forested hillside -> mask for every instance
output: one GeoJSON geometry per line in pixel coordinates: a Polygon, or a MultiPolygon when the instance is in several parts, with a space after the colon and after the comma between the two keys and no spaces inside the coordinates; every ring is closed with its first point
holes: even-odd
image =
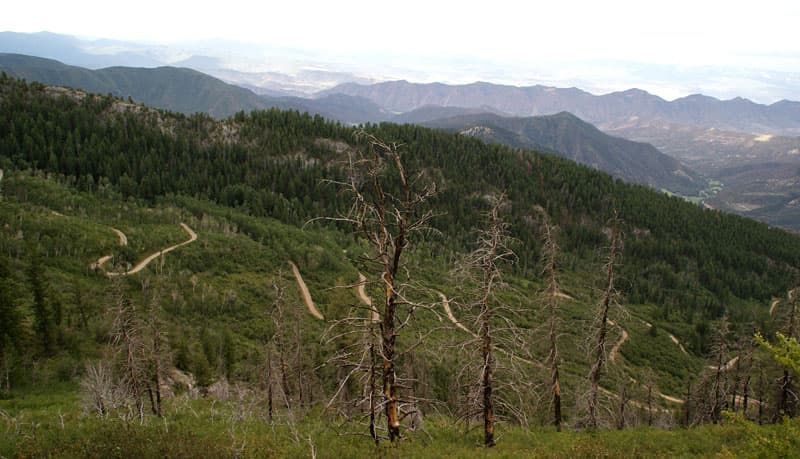
{"type": "Polygon", "coordinates": [[[605,134],[593,126],[566,112],[553,115],[523,118],[517,117],[505,117],[489,114],[465,115],[436,119],[419,123],[429,127],[452,130],[478,138],[488,143],[493,142],[513,147],[544,151],[558,155],[607,173],[631,183],[638,183],[657,189],[664,189],[686,196],[694,196],[707,187],[703,179],[695,172],[675,159],[662,153],[650,144],[631,141],[605,134]]]}
{"type": "MultiPolygon", "coordinates": [[[[687,316],[718,317],[725,306],[734,307],[738,300],[754,299],[765,301],[789,287],[800,256],[800,240],[790,234],[747,219],[703,209],[638,186],[624,184],[605,175],[549,155],[488,145],[470,138],[418,127],[387,124],[367,126],[371,133],[403,144],[409,167],[423,171],[440,182],[443,189],[435,205],[444,214],[433,223],[446,236],[437,241],[453,251],[464,250],[472,240],[471,231],[479,220],[481,194],[505,190],[513,204],[512,223],[514,234],[530,251],[523,253],[520,268],[524,274],[536,263],[536,236],[525,223],[535,205],[545,207],[564,231],[564,248],[578,259],[602,243],[605,223],[614,208],[618,209],[628,229],[625,267],[633,302],[650,301],[682,309],[687,316]]],[[[353,141],[353,130],[317,117],[278,111],[258,112],[219,122],[200,114],[189,117],[161,113],[123,104],[109,97],[85,96],[78,92],[56,97],[41,85],[29,86],[7,79],[3,81],[3,113],[2,136],[4,157],[15,167],[42,169],[70,177],[80,189],[91,190],[105,182],[117,187],[123,195],[152,200],[169,193],[207,198],[228,206],[241,208],[256,216],[269,216],[297,225],[311,218],[335,213],[342,207],[333,187],[320,184],[320,178],[341,176],[341,156],[336,149],[353,141]]]]}
{"type": "MultiPolygon", "coordinates": [[[[748,345],[734,345],[735,337],[751,338],[754,328],[769,336],[782,325],[784,305],[774,302],[794,286],[800,255],[800,237],[748,219],[709,210],[609,176],[552,155],[484,143],[474,138],[410,125],[366,125],[363,132],[307,114],[275,110],[241,113],[220,122],[202,114],[190,116],[160,111],[118,99],[16,80],[3,75],[0,81],[0,261],[10,267],[3,271],[2,312],[14,326],[4,329],[2,354],[6,392],[13,396],[15,387],[83,381],[123,354],[124,322],[140,318],[146,348],[167,347],[168,352],[148,352],[142,368],[176,369],[167,378],[174,383],[189,374],[195,380],[183,390],[219,394],[237,382],[268,391],[271,422],[273,380],[281,372],[282,407],[309,410],[338,397],[337,415],[358,417],[356,377],[348,383],[339,351],[361,343],[358,333],[337,332],[338,319],[364,316],[368,298],[382,298],[388,278],[375,269],[371,246],[346,221],[318,219],[347,215],[355,204],[342,193],[342,184],[366,184],[373,168],[361,175],[348,165],[362,151],[365,160],[388,161],[396,150],[408,175],[380,175],[383,191],[396,194],[409,186],[435,187],[436,193],[422,201],[430,209],[408,211],[398,222],[423,218],[431,227],[397,243],[409,252],[392,276],[405,283],[399,303],[418,305],[398,317],[399,324],[418,323],[398,339],[397,368],[404,390],[419,397],[413,405],[423,411],[459,415],[470,395],[462,378],[463,340],[480,322],[469,321],[471,289],[481,282],[457,274],[465,253],[474,252],[494,196],[505,194],[508,203],[502,211],[514,257],[502,266],[505,288],[495,294],[510,310],[519,333],[497,343],[498,381],[518,373],[531,385],[497,406],[498,417],[520,425],[549,422],[547,394],[539,391],[550,374],[541,367],[549,358],[542,343],[544,265],[558,273],[562,303],[560,340],[566,424],[580,426],[585,378],[591,363],[585,345],[595,323],[595,306],[619,290],[627,312],[608,316],[608,378],[598,385],[611,414],[620,393],[637,401],[637,420],[656,413],[666,426],[676,423],[686,386],[698,382],[707,357],[714,357],[718,375],[730,357],[719,352],[719,335],[748,363],[748,345]],[[619,251],[615,285],[603,264],[609,244],[619,251]],[[548,266],[545,233],[558,240],[558,258],[548,266]],[[365,294],[356,290],[360,272],[368,275],[365,294]],[[151,254],[153,262],[135,273],[133,266],[151,254]],[[387,142],[388,151],[375,150],[375,138],[387,142]],[[636,395],[625,395],[629,383],[636,385],[636,395]],[[730,321],[731,334],[716,333],[730,321]]],[[[624,411],[603,425],[635,425],[624,411]]],[[[697,409],[698,420],[720,420],[718,411],[706,416],[697,409]]],[[[775,365],[762,368],[762,374],[780,375],[775,365]]],[[[276,413],[285,421],[300,411],[276,413]]],[[[419,423],[418,411],[403,423],[419,423]]]]}

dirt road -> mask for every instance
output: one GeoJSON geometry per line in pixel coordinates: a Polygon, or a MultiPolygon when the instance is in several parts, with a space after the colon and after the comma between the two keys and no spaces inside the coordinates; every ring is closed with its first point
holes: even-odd
{"type": "MultiPolygon", "coordinates": [[[[130,270],[123,272],[109,272],[105,274],[109,277],[124,276],[135,274],[142,270],[151,262],[157,258],[180,247],[191,243],[197,240],[197,234],[184,223],[180,223],[182,229],[189,235],[189,239],[183,242],[163,249],[150,255],[141,261],[130,270]]],[[[120,231],[120,240],[124,239],[127,245],[127,238],[120,231]]]]}
{"type": "Polygon", "coordinates": [[[453,314],[449,304],[448,298],[441,292],[437,292],[440,297],[442,301],[443,308],[449,320],[457,327],[474,337],[478,336],[458,321],[453,314]]]}
{"type": "Polygon", "coordinates": [[[295,278],[300,289],[303,300],[307,307],[311,315],[320,320],[325,321],[324,317],[316,308],[306,284],[303,279],[297,267],[292,261],[288,261],[295,278]]]}
{"type": "MultiPolygon", "coordinates": [[[[115,232],[118,236],[119,240],[119,246],[127,246],[128,242],[126,235],[118,229],[112,227],[111,230],[115,232]]],[[[98,259],[96,263],[91,266],[93,268],[102,268],[102,266],[112,258],[112,255],[106,255],[98,259]]]]}
{"type": "MultiPolygon", "coordinates": [[[[611,362],[615,362],[618,353],[621,347],[625,341],[629,339],[629,335],[627,331],[620,326],[619,327],[621,331],[621,336],[619,340],[615,344],[612,348],[609,354],[609,359],[611,362]]],[[[617,326],[613,321],[609,320],[607,322],[613,326],[617,326]]]]}
{"type": "Polygon", "coordinates": [[[357,292],[360,299],[371,311],[371,322],[380,322],[380,316],[376,308],[373,306],[371,298],[367,296],[365,291],[366,279],[364,275],[359,272],[359,282],[357,288],[357,292]]]}

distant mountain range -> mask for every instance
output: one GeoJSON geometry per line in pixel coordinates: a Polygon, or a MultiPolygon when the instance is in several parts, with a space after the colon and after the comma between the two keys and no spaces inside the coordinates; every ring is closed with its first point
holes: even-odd
{"type": "Polygon", "coordinates": [[[631,182],[669,190],[686,195],[695,195],[706,186],[705,181],[696,173],[675,159],[662,153],[650,144],[632,141],[605,134],[592,125],[567,112],[537,117],[504,117],[492,114],[467,115],[422,122],[426,126],[457,131],[463,134],[480,138],[484,141],[503,144],[514,147],[538,150],[560,155],[631,182]]]}
{"type": "Polygon", "coordinates": [[[526,87],[499,85],[481,82],[464,85],[448,85],[440,83],[420,84],[403,81],[392,81],[368,85],[346,83],[317,94],[323,96],[338,93],[368,99],[387,110],[395,112],[406,112],[427,106],[475,108],[489,108],[514,116],[532,116],[552,114],[567,111],[603,129],[605,124],[632,119],[658,119],[669,122],[737,131],[784,135],[800,135],[800,102],[782,101],[769,105],[762,105],[740,98],[723,101],[703,95],[694,95],[670,101],[637,89],[601,95],[594,95],[576,88],[557,88],[539,85],[526,87]]]}
{"type": "Polygon", "coordinates": [[[361,123],[390,118],[381,108],[368,100],[340,94],[334,94],[316,99],[309,99],[297,97],[274,97],[256,94],[251,90],[229,84],[206,74],[186,68],[166,67],[147,68],[113,67],[94,70],[64,64],[55,60],[16,54],[0,54],[0,70],[12,76],[46,84],[78,88],[91,92],[132,98],[149,106],[189,114],[203,112],[218,118],[225,118],[238,112],[272,108],[290,109],[320,114],[325,117],[350,123],[361,123]]]}
{"type": "Polygon", "coordinates": [[[21,54],[54,59],[66,64],[95,69],[120,66],[152,68],[164,66],[185,67],[211,75],[227,82],[251,89],[257,93],[276,97],[287,96],[308,96],[322,89],[329,88],[344,82],[371,83],[373,79],[340,71],[326,70],[310,63],[287,63],[284,57],[277,64],[274,58],[263,55],[246,57],[251,50],[242,48],[241,44],[196,43],[185,46],[169,46],[104,39],[83,39],[68,35],[46,32],[30,33],[0,32],[0,53],[21,54]],[[258,70],[258,62],[265,60],[280,67],[283,71],[270,71],[258,70]],[[254,59],[256,68],[248,70],[253,64],[254,59]]]}

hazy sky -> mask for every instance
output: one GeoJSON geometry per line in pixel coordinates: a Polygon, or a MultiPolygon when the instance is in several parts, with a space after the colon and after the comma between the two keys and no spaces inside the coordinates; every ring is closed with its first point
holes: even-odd
{"type": "Polygon", "coordinates": [[[530,70],[545,62],[550,70],[563,62],[566,74],[580,62],[614,61],[683,66],[721,66],[800,75],[800,0],[722,1],[709,0],[635,1],[587,1],[565,0],[541,2],[507,0],[440,2],[431,0],[381,1],[343,0],[316,2],[293,0],[252,2],[239,0],[200,2],[138,0],[134,2],[82,1],[36,1],[6,2],[0,21],[0,29],[21,32],[51,31],[82,36],[165,42],[183,42],[201,39],[221,39],[315,51],[344,59],[393,57],[404,65],[423,64],[437,59],[481,63],[530,70]]]}

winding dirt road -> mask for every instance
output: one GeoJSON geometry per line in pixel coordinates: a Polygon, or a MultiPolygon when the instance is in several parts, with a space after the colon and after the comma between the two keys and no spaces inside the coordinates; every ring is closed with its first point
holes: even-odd
{"type": "MultiPolygon", "coordinates": [[[[180,247],[191,243],[197,240],[197,234],[184,223],[180,223],[182,229],[189,235],[189,239],[183,242],[163,249],[150,255],[141,261],[130,270],[123,272],[110,272],[106,273],[107,277],[125,276],[135,274],[142,270],[151,262],[157,258],[180,247]]],[[[123,233],[119,232],[120,240],[124,237],[125,242],[127,245],[127,239],[123,233]]]]}
{"type": "Polygon", "coordinates": [[[316,318],[323,321],[325,320],[324,316],[317,310],[313,301],[308,288],[301,275],[296,265],[290,260],[288,262],[294,275],[301,292],[303,300],[307,307],[310,314],[316,318]]]}
{"type": "Polygon", "coordinates": [[[364,275],[359,272],[359,282],[357,286],[357,292],[360,299],[371,311],[371,322],[380,322],[380,316],[376,308],[373,306],[371,298],[367,296],[365,291],[366,279],[364,275]]]}

